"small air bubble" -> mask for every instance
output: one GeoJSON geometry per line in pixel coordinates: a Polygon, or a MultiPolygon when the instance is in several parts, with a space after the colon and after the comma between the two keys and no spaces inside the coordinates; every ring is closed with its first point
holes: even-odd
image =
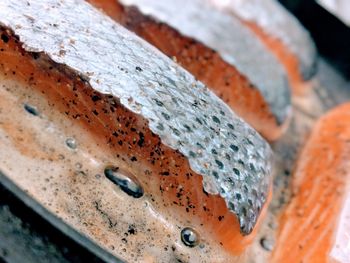
{"type": "Polygon", "coordinates": [[[75,139],[73,138],[67,138],[65,142],[68,147],[72,149],[76,149],[77,147],[77,143],[75,139]]]}
{"type": "Polygon", "coordinates": [[[197,245],[198,245],[199,241],[199,236],[197,232],[191,228],[187,227],[181,231],[181,239],[182,241],[186,246],[193,247],[197,245]]]}
{"type": "Polygon", "coordinates": [[[261,237],[260,243],[263,248],[267,251],[272,251],[273,249],[273,245],[274,247],[273,241],[268,239],[268,238],[263,237],[262,239],[261,237]]]}
{"type": "Polygon", "coordinates": [[[35,116],[38,116],[39,115],[39,111],[36,109],[37,108],[28,104],[24,104],[24,109],[29,113],[35,116]]]}
{"type": "Polygon", "coordinates": [[[112,167],[114,166],[105,168],[104,173],[107,178],[114,183],[119,186],[121,190],[125,192],[127,194],[135,198],[139,198],[143,196],[144,192],[143,189],[138,181],[134,175],[126,171],[122,171],[117,167],[112,167]]]}

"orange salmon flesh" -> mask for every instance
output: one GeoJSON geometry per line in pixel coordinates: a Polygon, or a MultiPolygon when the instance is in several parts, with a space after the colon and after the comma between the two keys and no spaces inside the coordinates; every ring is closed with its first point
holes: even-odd
{"type": "MultiPolygon", "coordinates": [[[[333,110],[320,119],[316,124],[310,137],[300,156],[294,175],[294,196],[281,217],[281,223],[280,230],[277,237],[275,250],[273,251],[272,262],[316,262],[321,263],[330,261],[330,253],[334,245],[336,233],[338,226],[340,215],[343,209],[344,200],[348,191],[350,168],[349,164],[350,148],[350,104],[345,104],[333,110]]],[[[342,246],[348,245],[345,241],[342,246]]]]}
{"type": "Polygon", "coordinates": [[[244,76],[233,66],[225,62],[218,53],[198,42],[190,38],[183,36],[178,32],[166,24],[159,23],[148,17],[143,15],[135,8],[130,8],[124,7],[114,0],[86,0],[99,9],[100,9],[116,21],[135,33],[156,47],[165,54],[171,58],[175,58],[177,62],[210,88],[240,116],[259,132],[267,139],[271,141],[275,140],[281,136],[287,125],[279,124],[276,121],[261,93],[252,85],[248,79],[244,76]]]}
{"type": "Polygon", "coordinates": [[[299,65],[299,61],[296,55],[279,39],[275,37],[271,36],[267,33],[260,27],[254,23],[246,21],[243,21],[251,31],[255,33],[256,35],[261,41],[280,62],[284,67],[287,73],[288,78],[294,95],[303,95],[306,89],[310,87],[309,83],[303,79],[300,69],[299,65]]]}
{"type": "MultiPolygon", "coordinates": [[[[157,211],[174,225],[181,226],[185,223],[194,228],[199,234],[202,241],[219,248],[219,252],[234,259],[244,251],[254,238],[258,227],[249,236],[243,236],[240,232],[239,224],[235,215],[228,210],[222,197],[210,195],[204,192],[202,186],[202,177],[191,170],[188,161],[182,154],[167,147],[162,144],[159,137],[150,131],[147,122],[142,118],[125,109],[114,97],[95,92],[79,77],[69,72],[62,66],[49,61],[44,54],[26,52],[16,38],[8,31],[0,29],[0,69],[6,77],[23,83],[23,91],[11,91],[29,94],[31,99],[42,96],[47,100],[44,106],[57,111],[65,118],[80,126],[93,136],[95,144],[115,158],[109,163],[118,167],[127,174],[134,175],[143,187],[145,194],[157,211]]],[[[259,94],[249,94],[257,99],[259,94]]],[[[254,98],[244,98],[251,103],[254,98]]],[[[157,26],[157,30],[163,30],[157,26]]],[[[45,113],[50,115],[49,111],[45,113]]]]}

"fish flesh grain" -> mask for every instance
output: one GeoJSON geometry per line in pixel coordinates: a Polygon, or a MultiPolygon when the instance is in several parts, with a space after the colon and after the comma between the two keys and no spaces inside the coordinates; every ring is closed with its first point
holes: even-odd
{"type": "Polygon", "coordinates": [[[0,181],[51,222],[106,260],[116,259],[141,262],[156,260],[163,262],[175,261],[192,262],[240,262],[249,257],[248,251],[271,194],[271,179],[272,151],[266,141],[253,129],[233,112],[223,101],[186,71],[149,44],[122,27],[84,1],[72,0],[19,1],[15,0],[2,0],[0,4],[0,181]]]}
{"type": "Polygon", "coordinates": [[[226,12],[240,19],[243,25],[251,30],[281,63],[284,67],[288,75],[289,82],[292,88],[294,95],[300,96],[304,94],[307,89],[311,86],[308,81],[314,76],[317,66],[317,53],[315,45],[309,33],[294,16],[289,13],[278,1],[274,0],[209,0],[216,6],[226,12]]]}
{"type": "Polygon", "coordinates": [[[207,0],[178,1],[136,0],[87,0],[92,4],[121,24],[156,47],[165,54],[173,59],[206,85],[230,106],[234,111],[267,139],[272,142],[281,136],[287,127],[291,109],[290,92],[286,75],[282,66],[257,37],[236,18],[214,6],[207,0]]]}
{"type": "Polygon", "coordinates": [[[272,255],[272,262],[344,262],[348,262],[350,255],[349,245],[350,241],[349,234],[350,198],[349,194],[350,178],[350,165],[349,161],[350,147],[350,104],[348,103],[337,107],[319,119],[300,155],[294,174],[294,180],[293,185],[294,195],[281,217],[280,229],[277,236],[276,245],[272,255]],[[285,255],[293,255],[291,258],[285,255]]]}

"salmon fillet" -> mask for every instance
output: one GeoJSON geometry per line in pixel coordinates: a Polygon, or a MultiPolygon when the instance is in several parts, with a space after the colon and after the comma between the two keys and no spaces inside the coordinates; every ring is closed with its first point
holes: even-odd
{"type": "Polygon", "coordinates": [[[238,114],[269,140],[276,140],[285,130],[290,112],[290,96],[285,74],[283,69],[277,61],[252,33],[245,29],[238,20],[215,8],[207,1],[187,1],[183,0],[179,1],[107,0],[87,0],[92,4],[103,11],[115,20],[155,46],[168,56],[172,58],[191,73],[199,80],[206,84],[238,114]]]}
{"type": "Polygon", "coordinates": [[[215,95],[186,71],[148,44],[106,17],[83,1],[67,0],[25,1],[5,0],[0,2],[0,73],[0,180],[26,201],[29,195],[34,201],[28,204],[45,216],[55,214],[59,218],[50,217],[51,222],[66,229],[62,221],[78,230],[88,238],[91,249],[101,252],[101,247],[110,254],[103,258],[110,259],[112,255],[126,261],[151,262],[157,260],[165,261],[240,262],[248,256],[244,252],[254,236],[259,215],[263,213],[271,188],[271,149],[258,133],[242,120],[215,95]]]}
{"type": "Polygon", "coordinates": [[[303,27],[296,18],[289,13],[284,7],[275,0],[248,0],[244,1],[234,0],[227,1],[217,0],[211,0],[212,3],[227,12],[240,19],[243,25],[247,26],[276,57],[284,67],[288,75],[289,82],[295,95],[302,95],[310,84],[307,82],[314,74],[316,70],[316,61],[317,55],[316,48],[308,32],[303,27]]]}
{"type": "Polygon", "coordinates": [[[294,175],[294,196],[282,215],[280,223],[280,230],[277,236],[276,245],[272,257],[272,262],[347,262],[350,256],[348,245],[350,241],[348,236],[349,230],[349,183],[350,167],[349,163],[350,145],[350,104],[344,104],[330,111],[317,122],[309,139],[301,153],[294,175]],[[293,255],[292,258],[286,255],[293,255]]]}

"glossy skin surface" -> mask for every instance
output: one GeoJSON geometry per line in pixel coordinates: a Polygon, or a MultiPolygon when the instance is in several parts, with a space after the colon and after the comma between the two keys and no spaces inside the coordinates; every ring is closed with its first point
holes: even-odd
{"type": "Polygon", "coordinates": [[[236,216],[228,210],[224,201],[220,196],[207,194],[202,187],[202,177],[192,171],[186,158],[181,154],[162,144],[160,138],[149,130],[147,122],[142,118],[130,112],[112,97],[95,92],[78,78],[64,74],[40,58],[35,60],[12,41],[5,45],[0,45],[2,95],[1,109],[12,108],[11,116],[16,116],[16,122],[3,113],[0,121],[1,138],[8,138],[2,142],[0,170],[13,182],[26,191],[52,213],[62,218],[66,223],[83,232],[105,250],[124,260],[134,260],[141,261],[158,257],[168,261],[178,259],[191,261],[199,258],[204,261],[215,260],[223,263],[225,258],[238,259],[235,255],[242,253],[255,235],[243,236],[236,216]],[[104,176],[104,170],[111,166],[118,167],[118,172],[135,177],[143,189],[144,195],[136,199],[128,195],[104,176]],[[199,234],[200,241],[197,247],[189,248],[180,241],[180,232],[183,227],[193,227],[199,234]],[[23,103],[37,109],[37,117],[31,113],[24,114],[23,103]],[[74,148],[66,139],[74,138],[74,148]],[[20,168],[15,166],[15,162],[21,162],[20,168]],[[52,182],[53,186],[47,186],[47,181],[52,182]]]}
{"type": "Polygon", "coordinates": [[[165,54],[174,59],[198,79],[207,85],[237,113],[269,140],[275,140],[282,134],[286,127],[290,111],[290,96],[288,86],[282,68],[272,55],[248,29],[244,28],[238,20],[217,10],[205,2],[186,2],[187,6],[177,11],[182,2],[158,2],[128,1],[102,0],[89,0],[89,2],[103,11],[117,21],[158,48],[165,54]],[[208,21],[207,16],[211,17],[211,23],[205,27],[201,26],[208,21]],[[163,13],[165,5],[168,9],[163,13]],[[227,33],[223,28],[230,29],[227,33]],[[171,16],[171,12],[178,15],[171,16]]]}
{"type": "MultiPolygon", "coordinates": [[[[262,28],[256,24],[249,21],[243,22],[254,32],[269,49],[279,60],[284,66],[288,75],[288,79],[294,95],[300,96],[304,94],[306,89],[310,88],[310,84],[305,80],[301,71],[301,66],[297,55],[292,52],[284,42],[274,36],[270,35],[262,28]]],[[[312,68],[316,65],[311,65],[312,68]]],[[[310,71],[314,69],[309,69],[308,69],[310,71]]]]}
{"type": "Polygon", "coordinates": [[[237,17],[238,17],[249,26],[280,60],[284,65],[288,73],[291,82],[294,88],[298,88],[294,85],[301,84],[303,80],[308,80],[314,75],[317,56],[317,51],[309,32],[305,29],[297,19],[291,14],[276,0],[230,0],[226,1],[220,0],[209,0],[214,4],[237,17]]]}
{"type": "MultiPolygon", "coordinates": [[[[49,199],[62,210],[53,211],[77,229],[83,229],[88,236],[109,252],[126,258],[154,256],[160,253],[167,260],[177,256],[174,249],[169,250],[173,242],[179,245],[179,231],[183,227],[194,227],[200,235],[205,252],[204,259],[210,260],[220,255],[219,260],[229,257],[239,260],[234,254],[241,253],[254,235],[242,236],[251,232],[266,201],[269,192],[271,151],[267,144],[257,133],[241,120],[217,97],[185,71],[146,43],[111,21],[84,2],[66,1],[64,5],[58,1],[50,1],[49,7],[33,0],[23,16],[16,1],[2,1],[0,11],[6,14],[0,22],[8,28],[1,28],[1,64],[4,75],[3,98],[4,108],[12,108],[19,117],[16,97],[32,101],[37,108],[42,110],[43,124],[40,119],[37,124],[43,129],[33,129],[25,120],[15,124],[3,114],[2,134],[7,138],[3,146],[2,170],[8,179],[27,191],[47,209],[54,209],[44,201],[46,188],[41,185],[43,179],[38,166],[40,160],[54,162],[58,157],[52,158],[51,153],[42,152],[42,148],[49,149],[50,137],[44,132],[49,131],[61,137],[65,134],[73,133],[84,150],[73,158],[81,158],[88,168],[81,172],[81,163],[71,179],[73,184],[66,184],[84,195],[77,204],[63,193],[62,199],[49,199]],[[118,204],[129,211],[120,214],[113,201],[92,200],[101,195],[105,195],[104,191],[90,195],[91,188],[82,186],[87,183],[92,186],[96,180],[88,176],[110,165],[116,167],[125,175],[132,174],[143,187],[145,199],[140,203],[128,199],[130,205],[125,207],[125,196],[120,197],[118,204]],[[139,225],[138,236],[130,243],[118,239],[122,230],[116,222],[120,219],[139,225]],[[24,168],[33,176],[32,171],[37,171],[37,180],[28,180],[19,169],[24,168]],[[89,223],[102,220],[109,223],[110,229],[99,228],[89,223]],[[93,18],[99,27],[87,27],[83,20],[93,18]],[[17,167],[12,163],[17,159],[26,159],[22,167],[17,167]],[[151,248],[157,245],[167,245],[163,252],[151,248]],[[82,10],[84,16],[76,18],[76,9],[82,10]],[[86,226],[78,218],[90,218],[86,226]],[[110,230],[118,232],[117,236],[108,236],[110,230]],[[69,203],[68,208],[55,202],[69,203]],[[113,49],[109,55],[104,52],[108,48],[113,49]],[[105,35],[110,38],[102,39],[98,35],[105,35]],[[164,237],[165,230],[172,232],[164,237]],[[127,244],[128,250],[135,253],[125,253],[127,244]],[[110,244],[119,244],[111,249],[110,244]],[[73,219],[68,215],[74,211],[73,219]],[[26,131],[25,135],[19,136],[22,131],[26,131]]],[[[188,259],[201,257],[203,246],[198,246],[196,252],[180,245],[181,255],[188,259]]],[[[76,149],[75,142],[65,139],[66,144],[72,151],[76,149]]],[[[69,176],[71,172],[58,173],[51,171],[56,177],[69,176]]],[[[32,115],[37,115],[35,108],[27,106],[26,111],[32,115]]],[[[59,170],[69,168],[71,164],[68,160],[66,165],[55,167],[59,170]]],[[[115,186],[114,191],[120,194],[122,189],[115,186]]]]}
{"type": "Polygon", "coordinates": [[[12,1],[0,3],[4,17],[1,22],[13,29],[23,42],[28,51],[44,52],[54,61],[74,70],[98,92],[112,95],[119,99],[122,105],[134,113],[143,117],[148,121],[150,130],[159,136],[164,144],[184,155],[188,160],[192,169],[203,176],[203,187],[209,194],[218,194],[224,198],[228,207],[238,215],[242,232],[248,234],[252,229],[269,192],[271,151],[269,145],[260,137],[258,133],[237,116],[216,96],[183,69],[144,41],[110,20],[85,2],[68,2],[63,6],[57,1],[52,2],[51,12],[56,12],[57,16],[37,14],[37,10],[45,10],[47,3],[31,3],[28,12],[32,13],[29,21],[27,15],[18,14],[20,6],[12,1]],[[75,15],[77,9],[85,14],[78,22],[75,15]],[[98,26],[91,32],[88,21],[94,21],[98,26]],[[241,158],[249,158],[250,162],[244,162],[241,158]],[[243,199],[236,198],[238,193],[243,199]],[[76,24],[74,28],[69,24],[76,24]],[[101,40],[100,35],[105,35],[101,40]]]}

